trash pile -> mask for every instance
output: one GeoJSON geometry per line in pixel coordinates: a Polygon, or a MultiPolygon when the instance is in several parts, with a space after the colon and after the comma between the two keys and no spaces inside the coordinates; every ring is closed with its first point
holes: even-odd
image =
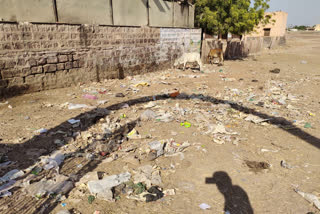
{"type": "MultiPolygon", "coordinates": [[[[206,152],[199,142],[179,141],[175,137],[189,131],[194,136],[202,135],[210,137],[212,143],[220,145],[231,144],[237,146],[242,142],[247,141],[238,130],[239,124],[250,123],[261,126],[280,127],[286,129],[298,127],[306,129],[312,128],[314,113],[307,110],[297,102],[306,97],[298,97],[288,92],[293,83],[284,83],[280,81],[272,80],[259,90],[250,87],[243,90],[225,87],[224,91],[217,93],[214,97],[206,94],[208,86],[203,83],[196,89],[202,93],[193,93],[185,92],[175,87],[163,90],[159,94],[146,98],[141,103],[121,102],[119,106],[107,109],[98,107],[106,104],[112,99],[126,99],[129,95],[138,94],[143,98],[143,89],[158,83],[168,86],[176,84],[170,82],[170,72],[163,72],[159,78],[141,79],[137,77],[128,84],[122,84],[118,87],[123,89],[123,93],[111,93],[108,89],[96,86],[84,88],[81,98],[97,104],[91,105],[80,103],[63,103],[58,107],[70,110],[85,109],[96,109],[66,121],[66,129],[53,132],[44,128],[36,130],[36,134],[46,134],[53,137],[53,142],[59,149],[46,156],[41,156],[39,161],[25,170],[14,170],[10,171],[0,178],[0,197],[7,197],[12,195],[11,190],[15,187],[21,188],[23,194],[39,199],[50,197],[61,203],[68,198],[78,198],[87,197],[89,205],[95,200],[102,200],[112,202],[119,200],[124,196],[128,199],[144,202],[156,201],[164,197],[175,195],[177,190],[173,188],[166,187],[162,182],[162,176],[163,168],[157,165],[159,159],[172,158],[177,156],[180,161],[184,161],[185,153],[189,147],[193,147],[200,151],[206,152]],[[105,171],[83,171],[91,164],[97,165],[123,161],[128,168],[120,168],[118,172],[110,174],[105,171]],[[170,136],[157,136],[157,127],[163,124],[172,127],[170,136]],[[152,124],[150,130],[140,131],[145,124],[152,124]],[[63,169],[69,162],[74,163],[70,169],[63,169]],[[109,95],[110,99],[100,99],[100,95],[109,95]]],[[[249,168],[269,169],[270,165],[263,162],[253,163],[247,163],[249,168]]],[[[295,191],[304,197],[308,196],[307,200],[318,206],[319,202],[309,195],[295,191]]],[[[183,75],[179,74],[176,78],[199,78],[201,75],[183,75]]],[[[287,170],[295,167],[282,160],[280,165],[287,170]]],[[[206,210],[212,207],[204,203],[199,205],[200,209],[206,210]]],[[[269,71],[274,74],[280,73],[279,68],[269,71]]],[[[223,78],[223,81],[237,81],[233,78],[223,78]]]]}

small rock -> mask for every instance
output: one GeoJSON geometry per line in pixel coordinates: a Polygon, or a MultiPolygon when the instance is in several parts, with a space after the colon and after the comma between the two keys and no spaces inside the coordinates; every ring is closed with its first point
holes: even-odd
{"type": "Polygon", "coordinates": [[[117,97],[124,97],[126,96],[122,93],[118,93],[114,96],[117,97]]]}
{"type": "Polygon", "coordinates": [[[279,68],[275,68],[277,69],[270,70],[271,73],[278,74],[280,73],[280,69],[279,68]]]}

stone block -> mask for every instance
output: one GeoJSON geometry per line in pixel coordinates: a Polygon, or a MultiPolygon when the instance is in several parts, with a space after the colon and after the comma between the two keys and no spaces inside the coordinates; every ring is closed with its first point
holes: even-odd
{"type": "Polygon", "coordinates": [[[64,63],[60,63],[58,64],[57,65],[57,70],[59,71],[60,70],[64,70],[65,68],[65,64],[64,63]]]}
{"type": "Polygon", "coordinates": [[[73,68],[78,68],[79,66],[79,65],[78,61],[74,61],[73,64],[73,68]]]}
{"type": "Polygon", "coordinates": [[[38,60],[38,65],[45,65],[47,63],[47,59],[45,58],[41,58],[39,59],[38,60]]]}
{"type": "Polygon", "coordinates": [[[66,55],[60,55],[59,54],[58,59],[60,63],[63,62],[67,62],[68,60],[68,56],[66,55]]]}
{"type": "Polygon", "coordinates": [[[14,68],[16,66],[16,62],[13,60],[7,60],[5,63],[5,68],[7,69],[14,68]]]}
{"type": "Polygon", "coordinates": [[[35,66],[37,65],[37,61],[33,58],[30,58],[28,61],[29,66],[32,66],[30,67],[35,66]]]}
{"type": "Polygon", "coordinates": [[[51,56],[47,58],[47,63],[50,64],[58,63],[58,58],[55,56],[51,56]]]}
{"type": "Polygon", "coordinates": [[[31,70],[31,74],[39,74],[43,72],[43,67],[41,66],[37,67],[32,67],[31,70]]]}
{"type": "Polygon", "coordinates": [[[65,69],[68,69],[66,70],[71,69],[72,69],[73,62],[72,64],[72,62],[69,62],[65,63],[65,69]]]}
{"type": "Polygon", "coordinates": [[[11,79],[9,79],[8,87],[9,85],[9,87],[13,86],[20,85],[24,84],[24,80],[23,77],[15,77],[11,79]]]}
{"type": "Polygon", "coordinates": [[[45,73],[50,72],[55,72],[57,69],[57,65],[55,64],[47,64],[49,65],[45,65],[43,66],[43,70],[45,73]]]}

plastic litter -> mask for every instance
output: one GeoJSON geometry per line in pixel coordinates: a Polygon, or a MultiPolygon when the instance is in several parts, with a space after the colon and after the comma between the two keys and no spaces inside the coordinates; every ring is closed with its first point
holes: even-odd
{"type": "Polygon", "coordinates": [[[168,95],[172,98],[175,98],[180,95],[180,92],[178,91],[176,92],[171,93],[168,95]]]}
{"type": "Polygon", "coordinates": [[[140,82],[142,83],[139,83],[133,86],[136,87],[143,86],[141,87],[149,86],[149,83],[145,82],[140,82]]]}
{"type": "Polygon", "coordinates": [[[95,196],[91,195],[89,196],[88,197],[88,203],[91,204],[92,204],[95,199],[95,196]]]}
{"type": "Polygon", "coordinates": [[[147,110],[143,112],[140,116],[140,119],[143,121],[147,121],[154,120],[156,117],[157,116],[155,112],[151,110],[147,109],[147,110]]]}
{"type": "Polygon", "coordinates": [[[127,135],[128,139],[134,139],[132,140],[137,139],[141,139],[142,138],[141,135],[139,135],[138,131],[135,129],[131,130],[127,135]]]}
{"type": "Polygon", "coordinates": [[[155,169],[150,165],[147,165],[139,167],[136,173],[133,177],[134,181],[134,183],[145,183],[148,188],[149,188],[153,185],[161,185],[162,182],[160,174],[160,171],[155,169]]]}
{"type": "Polygon", "coordinates": [[[160,187],[154,186],[153,186],[148,189],[148,193],[149,193],[151,194],[147,194],[142,197],[145,197],[146,199],[147,204],[149,202],[155,201],[163,197],[164,195],[160,189],[158,188],[160,187]]]}
{"type": "Polygon", "coordinates": [[[165,113],[163,114],[157,115],[156,120],[162,122],[171,122],[173,119],[171,114],[169,113],[165,113]]]}
{"type": "Polygon", "coordinates": [[[91,107],[85,104],[74,104],[70,103],[68,106],[68,109],[71,110],[85,108],[91,108],[91,107]]]}
{"type": "Polygon", "coordinates": [[[260,117],[253,115],[248,115],[245,119],[245,121],[249,121],[254,123],[257,124],[268,121],[270,119],[261,119],[260,117]]]}
{"type": "Polygon", "coordinates": [[[205,203],[200,204],[199,206],[202,210],[206,210],[211,208],[211,206],[205,203]]]}
{"type": "Polygon", "coordinates": [[[21,170],[15,169],[13,170],[12,170],[5,174],[4,176],[0,178],[0,182],[1,184],[6,182],[12,180],[16,179],[24,175],[24,172],[21,170]]]}
{"type": "Polygon", "coordinates": [[[303,60],[299,63],[303,64],[307,64],[308,62],[304,60],[303,60]]]}
{"type": "Polygon", "coordinates": [[[74,124],[79,123],[81,121],[79,120],[73,119],[69,119],[68,122],[73,125],[74,124]]]}
{"type": "Polygon", "coordinates": [[[280,165],[284,168],[288,169],[292,169],[294,167],[292,166],[285,161],[283,159],[280,163],[280,165]]]}
{"type": "Polygon", "coordinates": [[[304,128],[312,128],[312,125],[309,123],[305,123],[304,128]]]}
{"type": "Polygon", "coordinates": [[[40,198],[45,195],[54,193],[55,194],[61,194],[63,195],[70,191],[73,187],[73,183],[70,181],[68,181],[69,177],[62,175],[58,175],[53,179],[47,180],[45,178],[38,182],[35,182],[27,186],[25,190],[29,196],[32,196],[40,198]]]}
{"type": "Polygon", "coordinates": [[[175,189],[166,189],[168,190],[164,190],[163,192],[165,196],[171,196],[176,194],[175,191],[175,189]]]}
{"type": "Polygon", "coordinates": [[[180,123],[180,126],[185,126],[183,127],[190,128],[191,127],[191,123],[187,122],[182,122],[184,123],[180,123]]]}
{"type": "Polygon", "coordinates": [[[82,96],[84,97],[82,98],[94,100],[98,99],[98,97],[93,95],[87,94],[86,94],[82,96]]]}
{"type": "Polygon", "coordinates": [[[101,100],[97,101],[97,104],[102,105],[108,102],[108,100],[101,100]]]}
{"type": "Polygon", "coordinates": [[[11,180],[5,184],[1,186],[0,187],[0,197],[4,197],[12,195],[9,191],[10,190],[15,187],[16,180],[15,182],[15,180],[11,180]]]}
{"type": "Polygon", "coordinates": [[[48,130],[44,128],[42,128],[40,129],[35,131],[35,133],[38,133],[42,134],[48,132],[48,130]]]}
{"type": "Polygon", "coordinates": [[[318,197],[312,194],[303,192],[298,190],[299,189],[295,189],[295,193],[296,192],[304,198],[309,202],[313,204],[316,208],[320,210],[320,202],[318,197]]]}
{"type": "Polygon", "coordinates": [[[59,166],[63,161],[65,157],[60,151],[55,151],[48,157],[42,159],[41,161],[44,165],[45,164],[43,168],[46,170],[53,169],[51,168],[56,168],[57,172],[59,170],[59,166]]]}
{"type": "Polygon", "coordinates": [[[154,142],[150,142],[149,145],[151,150],[155,150],[156,152],[156,157],[158,157],[164,154],[164,145],[165,147],[164,143],[162,143],[158,141],[152,141],[154,142]]]}
{"type": "Polygon", "coordinates": [[[185,149],[190,146],[190,143],[188,142],[183,142],[182,144],[178,143],[176,143],[173,139],[169,139],[171,140],[168,140],[165,146],[165,156],[167,156],[174,155],[174,154],[182,152],[185,149]]]}
{"type": "Polygon", "coordinates": [[[62,210],[58,212],[56,213],[58,214],[72,214],[67,210],[62,210]]]}

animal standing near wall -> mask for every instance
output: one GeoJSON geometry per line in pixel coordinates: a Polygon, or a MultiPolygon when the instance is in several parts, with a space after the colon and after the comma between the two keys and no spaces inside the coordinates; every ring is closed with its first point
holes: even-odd
{"type": "Polygon", "coordinates": [[[202,68],[202,65],[201,60],[200,53],[193,52],[195,53],[185,53],[179,58],[175,61],[174,66],[176,67],[181,64],[184,64],[183,69],[184,70],[185,70],[186,64],[189,63],[197,62],[200,68],[200,72],[202,68]]]}
{"type": "Polygon", "coordinates": [[[224,60],[223,51],[222,49],[211,49],[207,57],[207,63],[213,64],[215,58],[219,58],[219,64],[223,65],[224,60]]]}

